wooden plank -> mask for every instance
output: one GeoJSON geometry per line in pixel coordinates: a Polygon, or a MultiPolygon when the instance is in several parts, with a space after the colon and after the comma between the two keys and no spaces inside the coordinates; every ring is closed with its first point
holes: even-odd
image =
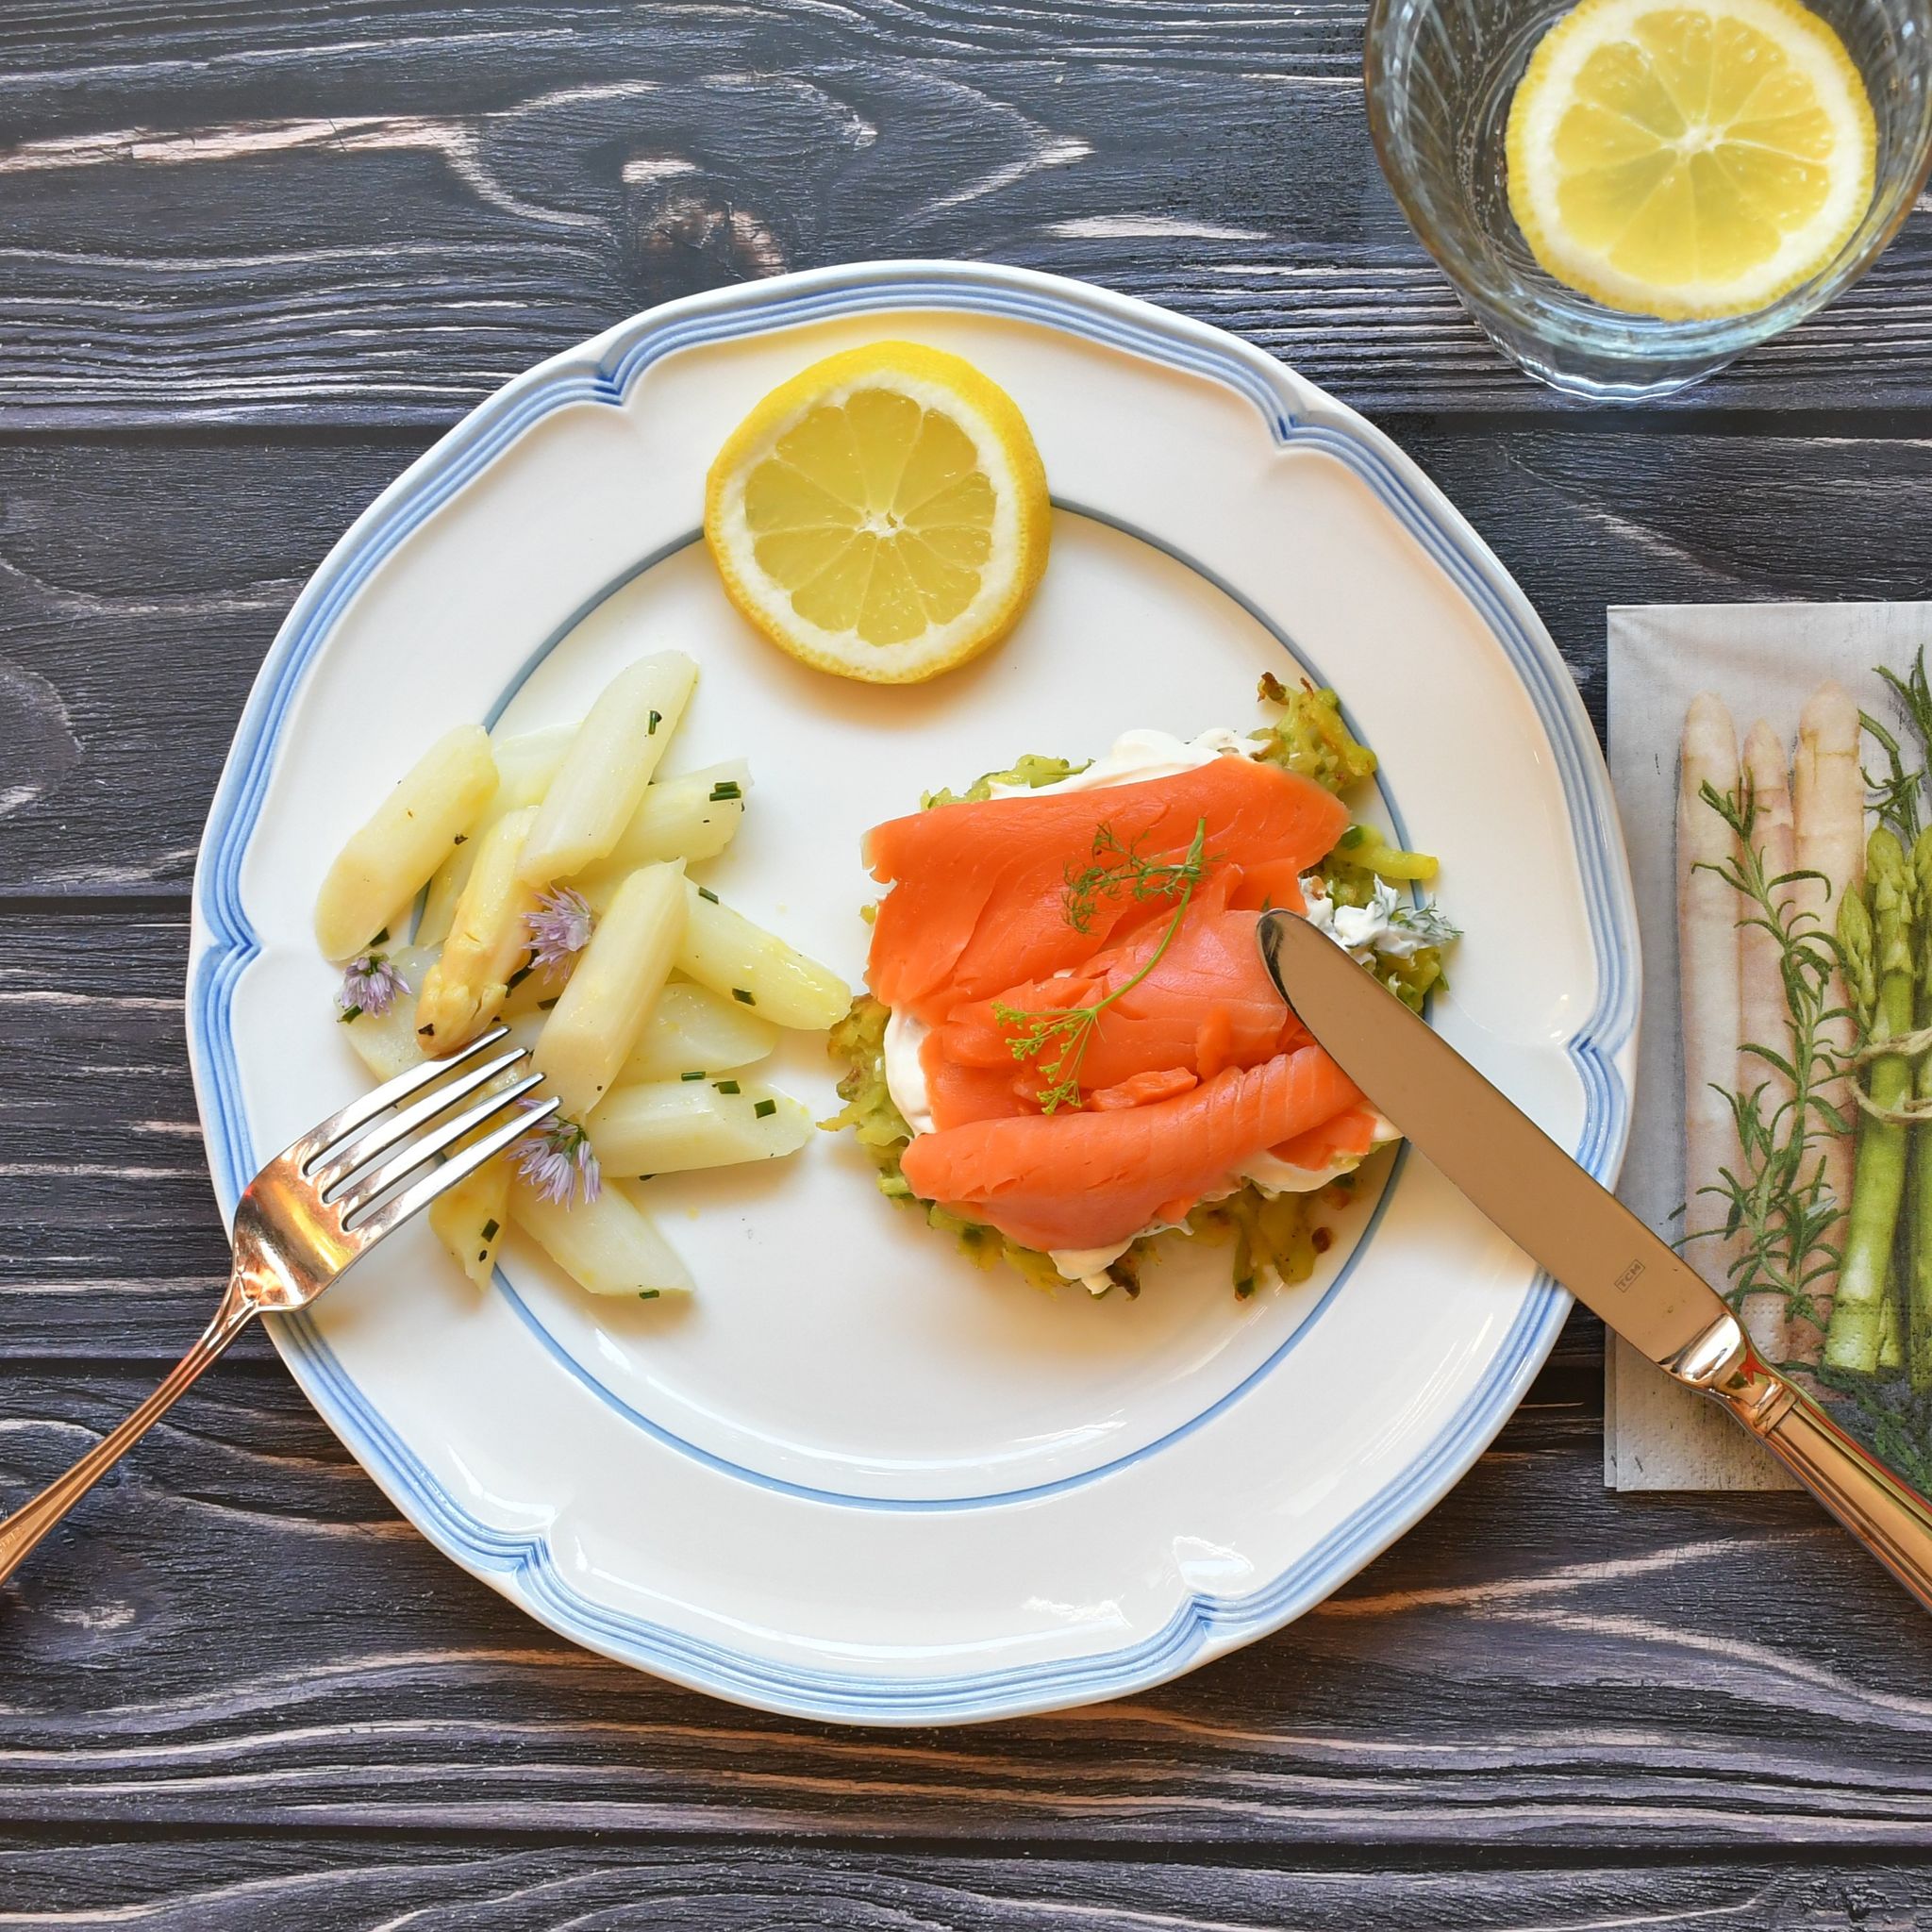
{"type": "MultiPolygon", "coordinates": [[[[453,1568],[397,1523],[279,1374],[221,1371],[202,1385],[8,1590],[8,1635],[18,1688],[0,1710],[0,1822],[108,1839],[125,1826],[188,1834],[239,1817],[259,1831],[728,1834],[740,1844],[830,1836],[1143,1847],[1198,1843],[1328,1854],[1346,1845],[1547,1858],[1688,1857],[1702,1845],[1913,1855],[1932,1827],[1932,1624],[1840,1534],[1798,1497],[1613,1499],[1600,1490],[1594,1415],[1583,1402],[1525,1407],[1451,1499],[1336,1600],[1291,1629],[1168,1688],[1107,1707],[963,1731],[866,1735],[735,1711],[568,1648],[453,1568]]],[[[0,1453],[8,1491],[42,1476],[130,1404],[143,1385],[113,1373],[77,1377],[13,1374],[0,1453]]]]}
{"type": "Polygon", "coordinates": [[[252,677],[290,603],[341,530],[414,453],[413,445],[284,442],[272,447],[206,441],[193,444],[0,446],[0,739],[8,749],[0,787],[0,895],[185,894],[209,799],[252,677]]]}
{"type": "MultiPolygon", "coordinates": [[[[1357,74],[1360,5],[1265,9],[1236,0],[1138,8],[997,9],[774,0],[755,8],[506,6],[483,17],[425,6],[162,10],[124,0],[100,24],[59,7],[10,8],[0,58],[7,144],[0,152],[0,425],[194,422],[445,424],[519,369],[667,297],[791,268],[876,257],[951,256],[1007,260],[1093,279],[1236,329],[1365,408],[1477,406],[1548,417],[1563,407],[1493,355],[1404,223],[1372,155],[1357,74]]],[[[1913,219],[1872,278],[1829,311],[1703,391],[1696,402],[1897,407],[1932,400],[1932,224],[1913,219]]]]}
{"type": "Polygon", "coordinates": [[[0,1054],[8,1074],[0,1107],[0,1355],[14,1361],[61,1355],[98,1358],[133,1351],[143,1360],[177,1357],[208,1316],[226,1268],[226,1249],[209,1184],[186,1064],[181,1005],[188,928],[179,911],[160,919],[0,914],[0,1054]]]}
{"type": "Polygon", "coordinates": [[[442,1932],[507,1932],[534,1925],[647,1925],[672,1932],[896,1932],[909,1925],[991,1932],[1076,1923],[1096,1932],[1141,1932],[1152,1924],[1179,1932],[1274,1932],[1291,1924],[1299,1932],[1453,1932],[1543,1927],[1581,1932],[1641,1924],[1649,1932],[1702,1932],[1713,1923],[1828,1931],[1908,1925],[1927,1889],[1926,1868],[1905,1861],[1801,1863],[1757,1858],[1712,1866],[1673,1861],[1575,1868],[1504,1863],[1468,1874],[1391,1867],[1373,1857],[1303,1870],[1132,1858],[905,1856],[875,1848],[623,1842],[525,1844],[407,1841],[307,1835],[183,1844],[164,1840],[0,1840],[13,1911],[76,1932],[137,1922],[153,1932],[295,1932],[420,1923],[442,1932]]]}
{"type": "MultiPolygon", "coordinates": [[[[0,896],[182,892],[211,792],[251,677],[287,607],[342,526],[417,452],[417,441],[238,440],[206,436],[140,443],[0,444],[0,730],[11,751],[0,808],[0,896]]],[[[1824,439],[1526,427],[1466,435],[1433,418],[1394,417],[1390,425],[1491,543],[1544,614],[1601,724],[1605,605],[1616,602],[1924,594],[1923,567],[1907,534],[1932,517],[1932,443],[1902,436],[1824,439]],[[1793,542],[1793,531],[1830,531],[1830,541],[1793,542]]]]}

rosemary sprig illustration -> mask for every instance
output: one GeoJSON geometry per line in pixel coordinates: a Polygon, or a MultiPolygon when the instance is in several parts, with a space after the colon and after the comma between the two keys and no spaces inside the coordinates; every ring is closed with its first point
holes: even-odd
{"type": "Polygon", "coordinates": [[[1790,887],[1818,874],[1802,871],[1770,874],[1753,836],[1756,806],[1748,794],[1722,794],[1707,782],[1699,795],[1737,837],[1737,856],[1720,864],[1701,863],[1740,895],[1746,910],[1739,924],[1767,932],[1776,943],[1780,978],[1790,1021],[1790,1039],[1784,1048],[1767,1041],[1744,1042],[1740,1051],[1765,1063],[1766,1081],[1720,1091],[1734,1114],[1740,1146],[1740,1162],[1700,1191],[1717,1196],[1724,1208],[1723,1225],[1701,1233],[1743,1238],[1731,1270],[1733,1304],[1753,1293],[1779,1293],[1790,1314],[1815,1320],[1810,1285],[1836,1270],[1840,1257],[1834,1238],[1843,1209],[1827,1190],[1816,1144],[1822,1137],[1849,1131],[1851,1124],[1824,1091],[1843,1070],[1827,1038],[1827,1024],[1844,1010],[1833,1004],[1832,980],[1840,959],[1838,940],[1812,916],[1793,906],[1790,887]],[[1774,1100],[1773,1070],[1789,1091],[1774,1100]]]}

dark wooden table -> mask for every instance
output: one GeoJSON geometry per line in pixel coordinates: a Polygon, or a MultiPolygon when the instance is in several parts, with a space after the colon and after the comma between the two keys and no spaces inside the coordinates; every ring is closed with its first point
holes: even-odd
{"type": "MultiPolygon", "coordinates": [[[[1835,308],[1679,404],[1641,413],[1580,413],[1529,386],[1488,351],[1403,225],[1370,154],[1357,77],[1360,0],[674,0],[459,5],[416,0],[0,0],[0,1494],[18,1497],[132,1406],[205,1319],[225,1261],[186,1076],[181,1008],[189,880],[206,805],[254,668],[306,575],[376,489],[473,404],[530,362],[672,294],[799,266],[908,254],[994,258],[1086,276],[1240,331],[1371,414],[1419,457],[1512,568],[1551,625],[1600,721],[1605,606],[1624,601],[1924,596],[1932,476],[1932,221],[1916,216],[1876,273],[1835,308]]],[[[371,1927],[1309,1928],[1875,1926],[1932,1924],[1932,1626],[1801,1498],[1610,1497],[1601,1489],[1600,1330],[1579,1318],[1497,1445],[1432,1517],[1325,1607],[1280,1636],[1139,1701],[976,1730],[872,1736],[759,1717],[675,1690],[566,1647],[446,1563],[393,1515],[253,1336],[79,1513],[0,1605],[0,1924],[247,1932],[371,1927]]]]}

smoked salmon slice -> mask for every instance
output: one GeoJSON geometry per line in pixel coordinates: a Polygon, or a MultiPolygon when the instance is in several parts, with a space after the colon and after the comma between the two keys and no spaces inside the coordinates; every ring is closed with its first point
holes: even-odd
{"type": "MultiPolygon", "coordinates": [[[[1252,1066],[1296,1043],[1303,1034],[1261,963],[1255,911],[1196,911],[1191,907],[1187,919],[1147,975],[1107,1007],[1085,1049],[1079,1076],[1086,1088],[1109,1089],[1146,1074],[1181,1069],[1207,1079],[1229,1066],[1252,1066]]],[[[995,1007],[1039,1013],[1097,1004],[1135,978],[1162,941],[1173,911],[1163,901],[1158,917],[1143,922],[1125,943],[1100,955],[1070,976],[1033,981],[1003,990],[997,999],[962,1005],[925,1041],[922,1054],[936,1126],[945,1127],[989,1113],[1023,1112],[1043,1083],[1037,1060],[1017,1066],[1012,1051],[1014,1026],[999,1018],[995,1007]],[[1007,1070],[1003,1084],[981,1077],[994,1068],[1007,1070]]]]}
{"type": "Polygon", "coordinates": [[[1377,1113],[1366,1104],[1341,1111],[1329,1120],[1269,1150],[1278,1159],[1314,1174],[1350,1159],[1358,1159],[1372,1149],[1378,1132],[1386,1131],[1377,1113]]]}
{"type": "Polygon", "coordinates": [[[1250,1068],[1229,1068],[1181,1095],[1138,1107],[982,1120],[916,1137],[900,1157],[903,1175],[916,1192],[966,1218],[990,1224],[1023,1246],[1045,1251],[1098,1248],[1129,1239],[1153,1224],[1178,1221],[1201,1197],[1221,1188],[1256,1154],[1289,1143],[1362,1103],[1362,1096],[1324,1052],[1310,1043],[1250,1068]]]}
{"type": "Polygon", "coordinates": [[[1066,901],[1069,874],[1089,861],[1100,828],[1143,857],[1180,860],[1205,823],[1205,853],[1220,864],[1261,868],[1277,891],[1328,853],[1347,824],[1347,811],[1334,796],[1297,774],[1241,755],[1226,755],[1171,776],[1104,789],[950,804],[880,824],[869,835],[867,858],[874,878],[891,888],[877,908],[867,972],[872,990],[886,1004],[935,1026],[956,1007],[1082,965],[1124,932],[1159,916],[1163,901],[1137,901],[1129,894],[1100,897],[1083,925],[1070,922],[1066,901]]]}

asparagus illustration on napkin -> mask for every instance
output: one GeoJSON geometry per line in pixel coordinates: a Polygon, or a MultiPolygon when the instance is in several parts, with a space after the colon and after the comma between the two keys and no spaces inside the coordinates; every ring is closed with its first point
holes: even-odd
{"type": "MultiPolygon", "coordinates": [[[[1685,713],[1677,791],[1677,894],[1685,1116],[1685,1252],[1736,1308],[1762,1357],[1795,1371],[1916,1484],[1932,1478],[1932,826],[1925,825],[1926,773],[1910,767],[1897,737],[1832,680],[1805,703],[1795,748],[1760,719],[1740,742],[1729,709],[1714,692],[1699,693],[1685,713]],[[1875,778],[1863,768],[1868,737],[1886,760],[1875,778]]],[[[1932,697],[1922,661],[1908,676],[1875,673],[1902,704],[1922,758],[1932,748],[1932,697]]]]}

